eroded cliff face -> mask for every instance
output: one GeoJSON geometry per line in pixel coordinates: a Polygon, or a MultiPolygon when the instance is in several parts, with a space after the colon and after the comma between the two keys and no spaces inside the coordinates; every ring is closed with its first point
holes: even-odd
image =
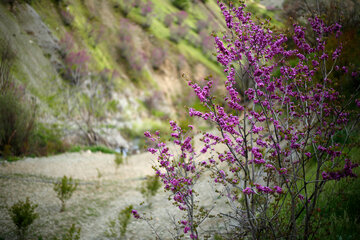
{"type": "Polygon", "coordinates": [[[57,73],[52,61],[61,62],[57,53],[59,49],[58,40],[52,34],[50,30],[42,21],[39,15],[29,6],[25,4],[17,5],[11,12],[8,5],[0,4],[0,36],[4,43],[7,43],[16,56],[16,61],[12,70],[15,79],[25,85],[29,92],[38,97],[47,93],[50,88],[59,80],[57,73]]]}
{"type": "MultiPolygon", "coordinates": [[[[70,101],[76,92],[81,98],[94,96],[99,98],[104,97],[91,87],[99,88],[98,79],[95,85],[94,79],[104,78],[101,89],[106,89],[106,101],[96,103],[98,108],[102,108],[102,116],[92,118],[92,128],[100,137],[98,143],[118,147],[131,147],[122,135],[137,138],[143,130],[154,128],[165,128],[169,118],[180,118],[183,113],[175,108],[185,104],[189,96],[186,79],[200,80],[210,74],[221,75],[220,67],[213,61],[210,54],[205,54],[200,47],[201,43],[196,24],[199,19],[209,20],[215,27],[218,20],[212,20],[214,4],[207,6],[200,3],[193,12],[184,13],[188,19],[181,23],[176,18],[180,11],[172,6],[168,1],[154,1],[151,19],[143,18],[140,8],[134,9],[126,16],[118,9],[122,7],[121,1],[69,0],[57,4],[49,0],[41,0],[28,4],[16,2],[12,8],[6,3],[0,3],[0,38],[8,44],[17,57],[12,72],[17,82],[26,88],[26,93],[36,98],[39,107],[39,121],[61,125],[69,142],[81,142],[82,132],[77,128],[83,114],[96,115],[99,109],[84,113],[81,109],[71,113],[67,110],[77,108],[78,101],[70,101]],[[79,58],[75,64],[69,63],[70,56],[87,56],[80,83],[73,81],[68,72],[76,69],[83,59],[79,58]],[[173,17],[172,28],[184,26],[187,35],[171,41],[174,30],[163,24],[166,14],[173,17]],[[144,25],[144,19],[151,22],[150,27],[144,25]]],[[[209,36],[211,28],[207,28],[209,36]]]]}

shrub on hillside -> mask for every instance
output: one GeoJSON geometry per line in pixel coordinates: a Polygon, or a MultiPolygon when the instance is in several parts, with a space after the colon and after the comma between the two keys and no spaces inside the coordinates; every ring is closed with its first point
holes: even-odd
{"type": "Polygon", "coordinates": [[[54,2],[59,5],[61,3],[65,1],[66,0],[51,0],[54,2]]]}
{"type": "Polygon", "coordinates": [[[160,47],[159,48],[155,48],[153,49],[150,57],[150,61],[153,68],[154,69],[156,70],[160,68],[163,63],[165,62],[167,55],[167,54],[166,50],[160,47]]]}
{"type": "Polygon", "coordinates": [[[172,41],[176,43],[178,43],[180,40],[185,38],[188,32],[188,28],[185,26],[171,26],[170,29],[170,34],[169,39],[172,41]]]}
{"type": "Polygon", "coordinates": [[[2,151],[2,155],[10,156],[11,155],[20,155],[25,154],[28,152],[34,132],[36,117],[36,105],[34,101],[27,99],[24,88],[16,85],[11,73],[11,69],[15,60],[15,55],[10,48],[10,45],[5,41],[1,41],[2,45],[0,48],[0,150],[2,151]]]}
{"type": "Polygon", "coordinates": [[[176,13],[176,17],[177,23],[178,25],[182,25],[184,21],[185,21],[188,16],[187,12],[185,11],[180,11],[176,13]]]}
{"type": "Polygon", "coordinates": [[[172,14],[167,14],[164,18],[164,25],[169,28],[172,24],[174,20],[174,18],[172,14]]]}
{"type": "Polygon", "coordinates": [[[203,20],[198,20],[196,24],[196,31],[199,33],[203,30],[207,29],[209,26],[209,21],[203,20]]]}
{"type": "Polygon", "coordinates": [[[153,4],[151,0],[147,0],[145,4],[144,2],[141,7],[141,11],[142,15],[146,17],[147,16],[153,12],[153,4]]]}
{"type": "Polygon", "coordinates": [[[62,20],[64,24],[64,25],[69,26],[71,26],[74,20],[74,16],[67,10],[62,10],[61,8],[60,13],[60,15],[62,20]]]}
{"type": "Polygon", "coordinates": [[[188,9],[190,6],[190,1],[188,0],[172,0],[172,4],[179,9],[184,10],[188,9]]]}
{"type": "Polygon", "coordinates": [[[119,43],[118,48],[120,57],[123,59],[128,66],[129,73],[134,80],[141,76],[142,70],[146,65],[147,61],[147,56],[134,41],[131,34],[131,31],[134,31],[134,27],[132,23],[125,19],[123,19],[120,24],[119,37],[119,43]]]}
{"type": "Polygon", "coordinates": [[[201,44],[200,45],[204,54],[210,55],[213,51],[214,53],[215,48],[214,46],[213,39],[208,32],[209,31],[203,30],[199,33],[199,35],[201,44]]]}
{"type": "Polygon", "coordinates": [[[180,54],[177,59],[176,65],[178,73],[179,72],[183,72],[183,71],[187,64],[187,60],[185,56],[181,54],[180,54]]]}
{"type": "Polygon", "coordinates": [[[35,211],[38,205],[34,204],[33,205],[27,197],[25,202],[21,201],[18,202],[11,206],[8,210],[11,218],[14,224],[16,225],[18,232],[19,239],[21,240],[25,239],[27,229],[39,216],[35,211]]]}
{"type": "Polygon", "coordinates": [[[132,0],[132,4],[134,8],[139,8],[141,5],[142,1],[140,0],[132,0]]]}
{"type": "Polygon", "coordinates": [[[81,85],[81,84],[84,79],[84,77],[88,75],[88,64],[90,60],[90,55],[84,50],[79,50],[81,51],[68,52],[64,60],[65,66],[66,67],[65,72],[65,76],[66,78],[71,80],[71,82],[75,85],[81,85]]]}
{"type": "Polygon", "coordinates": [[[0,95],[0,146],[3,152],[1,153],[5,156],[10,156],[15,155],[17,156],[29,153],[30,144],[32,144],[31,139],[34,133],[36,117],[36,107],[35,103],[30,101],[29,105],[25,105],[25,99],[12,92],[7,92],[9,93],[0,95]]]}
{"type": "Polygon", "coordinates": [[[133,0],[123,0],[120,5],[121,11],[125,17],[128,15],[133,8],[134,7],[133,2],[133,0]]]}
{"type": "Polygon", "coordinates": [[[146,17],[145,18],[145,19],[141,24],[142,27],[146,29],[150,27],[152,23],[153,18],[152,14],[153,10],[153,5],[152,1],[148,0],[147,2],[142,4],[141,9],[142,16],[146,17]]]}
{"type": "Polygon", "coordinates": [[[60,39],[60,44],[59,42],[61,54],[64,58],[74,47],[75,45],[75,43],[74,39],[71,33],[67,32],[66,32],[64,36],[60,39]]]}

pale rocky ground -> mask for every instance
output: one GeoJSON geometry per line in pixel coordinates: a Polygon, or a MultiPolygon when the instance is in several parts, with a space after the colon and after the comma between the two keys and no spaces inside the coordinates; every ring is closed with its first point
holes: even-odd
{"type": "Polygon", "coordinates": [[[260,3],[265,6],[268,7],[281,8],[284,1],[285,0],[260,0],[260,3]]]}
{"type": "MultiPolygon", "coordinates": [[[[108,239],[104,235],[109,219],[115,217],[119,211],[131,204],[142,214],[146,212],[153,217],[152,224],[162,239],[172,239],[171,234],[175,230],[171,218],[179,219],[182,213],[168,201],[168,194],[161,189],[153,199],[153,203],[151,209],[146,204],[140,205],[144,200],[138,189],[147,175],[153,175],[154,171],[151,167],[154,162],[154,156],[148,153],[144,153],[131,156],[116,170],[114,161],[115,155],[102,153],[80,152],[78,153],[66,153],[50,157],[36,158],[28,158],[11,163],[0,163],[0,239],[16,239],[15,228],[8,214],[7,207],[20,200],[25,200],[28,196],[31,201],[39,205],[37,211],[40,217],[34,223],[29,230],[29,239],[36,239],[40,235],[45,239],[50,239],[55,236],[59,238],[74,223],[81,228],[81,239],[108,239]],[[65,175],[79,180],[79,187],[67,204],[67,211],[60,213],[60,203],[53,189],[53,182],[65,175]],[[98,177],[99,171],[102,176],[98,177]]],[[[157,239],[148,224],[144,221],[132,219],[127,232],[127,239],[157,239]]],[[[203,206],[210,208],[214,205],[213,201],[217,196],[214,192],[214,186],[206,181],[200,181],[197,187],[202,199],[203,206]]],[[[210,221],[205,225],[207,230],[220,225],[210,221]]]]}

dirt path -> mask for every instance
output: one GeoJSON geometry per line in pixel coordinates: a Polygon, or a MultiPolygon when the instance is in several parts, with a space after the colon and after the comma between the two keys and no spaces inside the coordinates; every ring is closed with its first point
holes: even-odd
{"type": "MultiPolygon", "coordinates": [[[[182,213],[167,200],[168,195],[161,190],[153,199],[152,209],[145,205],[140,205],[144,200],[138,189],[147,175],[154,175],[152,167],[154,156],[148,153],[144,153],[128,157],[125,163],[116,170],[114,162],[115,155],[110,154],[82,152],[78,153],[69,153],[43,158],[28,158],[12,163],[0,163],[0,239],[15,239],[15,227],[10,219],[7,208],[16,202],[29,197],[31,201],[39,205],[37,211],[40,217],[34,223],[29,230],[29,239],[37,239],[41,236],[45,239],[50,239],[54,236],[60,238],[73,223],[81,227],[81,239],[108,239],[104,234],[108,226],[109,219],[116,217],[118,212],[131,204],[142,213],[146,213],[153,218],[152,223],[155,230],[165,239],[171,239],[171,232],[174,226],[173,219],[178,220],[182,213]],[[53,189],[53,182],[65,175],[79,180],[79,187],[67,204],[67,211],[59,213],[60,203],[53,189]]],[[[127,239],[155,239],[153,231],[146,222],[133,220],[127,230],[127,239]]],[[[204,181],[199,184],[198,190],[204,197],[203,206],[211,207],[212,201],[216,196],[210,194],[212,185],[204,181]]]]}
{"type": "Polygon", "coordinates": [[[15,228],[10,221],[6,208],[14,203],[27,197],[39,205],[38,210],[40,217],[34,224],[32,231],[34,236],[40,234],[44,236],[51,235],[57,235],[74,221],[82,227],[82,239],[98,239],[105,229],[110,217],[114,217],[118,211],[130,204],[136,206],[144,200],[137,189],[146,175],[152,175],[153,171],[151,167],[151,155],[146,153],[130,157],[116,170],[114,160],[115,156],[110,154],[82,152],[80,153],[69,153],[43,158],[28,158],[12,163],[1,163],[0,168],[0,226],[0,237],[13,240],[15,228]],[[58,213],[60,205],[52,188],[55,181],[65,175],[79,180],[80,186],[68,203],[68,210],[64,213],[58,213]],[[36,227],[47,222],[49,229],[40,229],[36,227]],[[48,225],[54,222],[54,226],[48,225]]]}

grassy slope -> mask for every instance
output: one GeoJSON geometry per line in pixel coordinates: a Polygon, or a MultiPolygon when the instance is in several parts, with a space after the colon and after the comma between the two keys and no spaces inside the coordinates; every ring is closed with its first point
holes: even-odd
{"type": "MultiPolygon", "coordinates": [[[[114,4],[122,1],[116,0],[103,1],[89,0],[67,0],[58,5],[53,0],[38,0],[32,2],[32,6],[56,37],[60,40],[68,31],[75,39],[75,50],[85,50],[92,57],[88,69],[95,74],[106,68],[119,73],[115,81],[115,92],[124,88],[140,89],[146,92],[150,88],[155,89],[159,87],[151,68],[147,66],[141,76],[141,81],[137,81],[138,86],[134,87],[123,61],[119,61],[116,49],[118,42],[118,32],[121,27],[120,20],[124,17],[119,10],[114,8],[114,4]],[[59,12],[67,10],[74,18],[70,26],[65,24],[59,12]],[[103,25],[105,29],[103,36],[99,42],[95,41],[95,32],[99,30],[103,25]]],[[[36,44],[31,44],[31,38],[24,33],[16,19],[10,12],[7,5],[0,4],[4,19],[0,24],[3,30],[1,35],[9,36],[14,33],[20,36],[13,41],[17,52],[21,55],[14,69],[14,74],[17,79],[25,84],[27,89],[40,100],[41,104],[45,106],[44,111],[56,116],[61,113],[63,107],[59,94],[61,90],[59,76],[52,67],[50,61],[36,44]]],[[[153,40],[159,46],[168,46],[169,57],[176,62],[179,55],[183,55],[191,68],[200,63],[214,76],[223,76],[222,67],[216,62],[211,54],[204,54],[203,50],[185,38],[176,43],[169,41],[170,31],[163,23],[164,17],[168,14],[175,15],[179,10],[173,6],[169,0],[153,0],[154,15],[151,27],[147,29],[142,29],[140,37],[145,37],[153,40]]],[[[194,4],[187,10],[188,16],[184,23],[188,27],[190,35],[197,36],[196,25],[198,20],[206,20],[209,16],[217,22],[222,21],[221,14],[215,1],[210,0],[205,4],[194,4]]],[[[139,9],[132,9],[128,17],[132,22],[140,26],[142,22],[146,20],[141,14],[139,9]]],[[[160,123],[160,119],[150,120],[156,128],[160,123]]],[[[158,118],[158,112],[154,111],[154,118],[158,118]]],[[[177,99],[177,95],[171,99],[177,99]]],[[[143,111],[147,110],[145,105],[143,111]]]]}
{"type": "MultiPolygon", "coordinates": [[[[105,36],[103,42],[95,46],[90,35],[91,29],[88,18],[91,14],[87,8],[82,4],[80,0],[74,0],[68,1],[70,4],[67,8],[74,17],[73,27],[64,26],[55,5],[47,0],[40,0],[34,2],[33,6],[57,36],[60,38],[67,32],[72,32],[76,39],[77,45],[81,48],[85,48],[90,54],[93,60],[93,64],[92,68],[99,70],[106,68],[121,71],[121,69],[110,52],[113,48],[113,41],[108,41],[105,36]]],[[[170,44],[168,40],[170,33],[169,29],[163,24],[163,18],[168,14],[174,14],[179,11],[168,0],[154,0],[154,13],[155,17],[149,30],[144,30],[148,35],[152,35],[156,37],[158,41],[166,41],[170,44]]],[[[188,41],[182,41],[178,44],[173,44],[174,50],[178,52],[186,51],[185,55],[190,62],[199,62],[203,64],[208,68],[215,73],[221,73],[220,66],[211,60],[204,56],[200,49],[191,45],[188,41]]],[[[185,20],[185,24],[188,25],[192,34],[197,34],[194,32],[197,19],[205,19],[206,10],[197,5],[189,12],[189,17],[185,20]]],[[[133,9],[127,17],[134,23],[140,24],[146,20],[142,17],[139,9],[133,9]]],[[[109,31],[113,32],[117,30],[119,26],[118,21],[111,26],[107,25],[106,27],[110,27],[109,31]]],[[[95,16],[96,18],[90,21],[91,25],[102,22],[99,16],[95,16]]],[[[119,20],[122,16],[113,9],[111,13],[119,20]]],[[[112,4],[109,0],[109,8],[112,8],[112,4]]]]}
{"type": "MultiPolygon", "coordinates": [[[[75,40],[77,50],[85,49],[91,57],[91,61],[89,69],[94,72],[101,72],[104,68],[117,71],[120,77],[116,80],[116,86],[128,85],[126,68],[124,69],[123,63],[118,61],[114,48],[117,43],[117,32],[120,26],[120,19],[123,18],[119,10],[114,8],[114,4],[119,2],[118,0],[104,1],[100,3],[93,0],[69,0],[59,5],[50,0],[39,0],[33,1],[32,6],[42,18],[57,38],[61,39],[67,32],[71,33],[75,40]],[[60,11],[66,10],[75,18],[70,26],[66,26],[63,21],[60,15],[60,11]],[[102,25],[106,27],[105,32],[100,42],[96,43],[94,38],[94,32],[98,30],[102,25]],[[109,10],[106,13],[98,11],[97,4],[102,4],[100,8],[109,10]]],[[[155,37],[156,41],[161,45],[169,45],[170,56],[183,54],[191,66],[201,62],[213,75],[223,76],[222,67],[216,62],[210,54],[204,54],[200,47],[194,45],[187,40],[182,40],[178,43],[174,43],[169,40],[170,32],[163,22],[166,15],[169,14],[175,15],[179,10],[171,4],[170,0],[153,0],[153,19],[151,27],[143,30],[143,34],[149,37],[155,37]]],[[[193,4],[188,10],[188,16],[184,23],[188,26],[190,35],[197,36],[196,29],[196,22],[201,19],[205,20],[210,16],[218,22],[222,19],[221,14],[215,1],[209,0],[206,5],[200,4],[193,4]]],[[[35,64],[42,69],[36,69],[38,79],[36,83],[28,86],[31,92],[47,103],[51,107],[56,107],[56,104],[52,104],[48,101],[49,97],[54,96],[54,91],[50,91],[49,87],[43,86],[49,83],[47,79],[56,77],[56,73],[52,71],[48,63],[35,64]]],[[[18,64],[18,68],[22,68],[26,67],[28,69],[16,69],[16,73],[18,78],[25,82],[27,81],[27,71],[31,71],[31,68],[24,66],[27,62],[42,61],[41,51],[37,50],[25,55],[32,56],[32,60],[28,59],[24,64],[18,64]]],[[[151,86],[156,87],[156,79],[153,79],[152,73],[146,70],[139,87],[145,89],[151,86]]],[[[141,14],[139,9],[133,8],[128,17],[131,21],[139,25],[146,20],[141,14]]],[[[264,9],[253,7],[253,9],[259,9],[260,13],[264,14],[264,9]]],[[[25,46],[18,51],[26,53],[25,46]]],[[[20,47],[22,43],[17,43],[20,47]]]]}

